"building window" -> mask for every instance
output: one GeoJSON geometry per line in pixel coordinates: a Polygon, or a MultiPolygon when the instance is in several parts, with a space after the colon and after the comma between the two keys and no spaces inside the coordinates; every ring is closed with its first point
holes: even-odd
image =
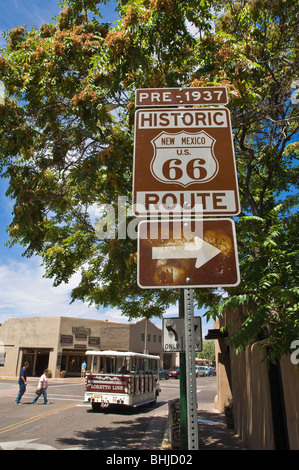
{"type": "Polygon", "coordinates": [[[1,349],[0,352],[0,367],[4,367],[5,363],[5,358],[6,354],[5,352],[1,352],[1,349]]]}
{"type": "Polygon", "coordinates": [[[147,339],[149,341],[151,341],[151,335],[149,333],[147,339]]]}
{"type": "Polygon", "coordinates": [[[143,332],[141,335],[141,341],[145,342],[144,341],[145,339],[145,335],[143,332]]]}
{"type": "Polygon", "coordinates": [[[162,341],[162,338],[159,334],[159,343],[163,342],[162,341]]]}
{"type": "Polygon", "coordinates": [[[156,335],[153,335],[153,342],[156,343],[156,335]]]}

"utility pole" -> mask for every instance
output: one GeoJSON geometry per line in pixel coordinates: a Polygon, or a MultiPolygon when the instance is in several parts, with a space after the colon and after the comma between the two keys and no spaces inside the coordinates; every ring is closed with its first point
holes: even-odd
{"type": "Polygon", "coordinates": [[[147,347],[147,343],[148,327],[148,321],[149,320],[145,319],[145,331],[144,336],[145,334],[144,343],[144,354],[147,354],[148,352],[147,347]]]}

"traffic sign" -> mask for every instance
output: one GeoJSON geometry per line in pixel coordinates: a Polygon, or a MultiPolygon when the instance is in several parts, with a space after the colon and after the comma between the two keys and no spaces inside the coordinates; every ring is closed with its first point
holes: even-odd
{"type": "Polygon", "coordinates": [[[200,219],[151,220],[139,222],[138,233],[138,245],[137,278],[138,285],[143,288],[154,288],[177,287],[187,288],[200,287],[217,287],[236,286],[240,282],[237,247],[234,222],[230,219],[200,219]]]}
{"type": "MultiPolygon", "coordinates": [[[[163,349],[164,352],[183,352],[186,350],[185,345],[185,319],[180,317],[174,317],[170,318],[163,318],[162,323],[163,349]]],[[[202,332],[201,317],[194,317],[194,341],[195,351],[199,352],[202,351],[202,332]]]]}
{"type": "Polygon", "coordinates": [[[200,104],[207,105],[211,105],[228,104],[227,90],[226,87],[191,87],[189,88],[161,88],[141,89],[137,89],[135,95],[135,105],[146,107],[169,106],[196,105],[200,104]]]}
{"type": "Polygon", "coordinates": [[[191,108],[141,109],[136,111],[135,120],[134,170],[133,177],[133,211],[135,215],[156,216],[160,214],[192,215],[196,214],[207,215],[236,215],[240,212],[239,195],[229,111],[225,108],[216,107],[214,108],[191,108]]]}

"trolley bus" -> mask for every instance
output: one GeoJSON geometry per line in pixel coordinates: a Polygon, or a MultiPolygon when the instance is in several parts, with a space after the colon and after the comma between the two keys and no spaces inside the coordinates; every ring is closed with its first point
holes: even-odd
{"type": "Polygon", "coordinates": [[[91,372],[86,372],[85,391],[84,403],[90,403],[94,411],[102,407],[107,407],[111,404],[132,407],[136,407],[148,403],[155,403],[160,392],[159,381],[159,367],[160,357],[152,355],[132,352],[109,351],[86,351],[87,361],[87,367],[91,372]]]}

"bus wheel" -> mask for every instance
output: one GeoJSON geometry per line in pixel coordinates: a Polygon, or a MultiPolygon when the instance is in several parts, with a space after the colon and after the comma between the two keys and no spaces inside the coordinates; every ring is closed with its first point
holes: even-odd
{"type": "Polygon", "coordinates": [[[154,400],[149,403],[150,406],[152,406],[156,404],[157,400],[157,394],[155,394],[155,396],[154,400]]]}
{"type": "Polygon", "coordinates": [[[92,403],[92,410],[95,412],[99,412],[101,409],[101,403],[93,402],[92,403]]]}

